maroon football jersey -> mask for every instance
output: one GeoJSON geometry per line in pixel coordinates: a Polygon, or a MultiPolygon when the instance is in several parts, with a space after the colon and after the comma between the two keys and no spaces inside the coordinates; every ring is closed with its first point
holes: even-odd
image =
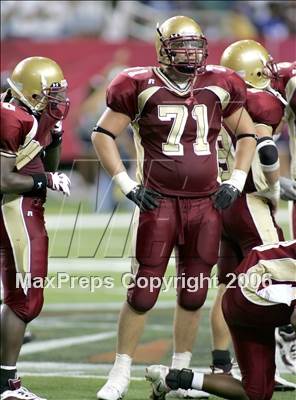
{"type": "Polygon", "coordinates": [[[221,121],[223,117],[227,117],[240,108],[244,106],[246,99],[246,89],[244,81],[232,71],[222,67],[208,66],[206,72],[198,76],[192,89],[190,82],[181,87],[170,80],[159,68],[147,67],[132,68],[123,71],[112,81],[107,90],[107,105],[114,111],[128,115],[132,122],[138,161],[137,179],[149,187],[169,196],[200,197],[207,196],[216,191],[217,187],[218,168],[216,146],[217,137],[221,128],[221,121]]]}
{"type": "Polygon", "coordinates": [[[289,103],[286,107],[285,114],[285,118],[287,122],[288,126],[290,139],[289,143],[291,158],[291,177],[296,180],[296,62],[290,63],[285,62],[277,64],[279,78],[273,81],[272,84],[273,88],[279,92],[285,99],[289,103]]]}
{"type": "Polygon", "coordinates": [[[36,173],[40,173],[44,172],[44,167],[40,155],[42,148],[39,142],[34,139],[36,136],[38,129],[38,123],[35,117],[27,112],[25,108],[12,104],[4,102],[1,102],[1,124],[0,147],[1,155],[5,157],[16,157],[16,169],[21,173],[25,175],[30,175],[36,173]]]}
{"type": "Polygon", "coordinates": [[[289,296],[289,303],[295,300],[295,293],[291,292],[291,286],[296,286],[296,241],[288,241],[269,245],[262,245],[254,248],[236,270],[235,273],[243,278],[243,282],[239,280],[243,294],[250,302],[264,306],[279,303],[285,303],[289,296]],[[272,285],[280,285],[274,287],[272,285]]]}
{"type": "MultiPolygon", "coordinates": [[[[269,92],[262,90],[247,88],[247,99],[246,108],[250,115],[255,125],[260,124],[271,126],[274,133],[284,114],[284,106],[279,99],[269,92]]],[[[226,126],[221,131],[218,142],[219,148],[219,162],[222,182],[230,178],[233,169],[236,138],[226,126]]],[[[264,175],[260,166],[260,162],[256,153],[254,159],[254,160],[245,185],[244,191],[249,193],[265,189],[265,180],[264,175]]]]}

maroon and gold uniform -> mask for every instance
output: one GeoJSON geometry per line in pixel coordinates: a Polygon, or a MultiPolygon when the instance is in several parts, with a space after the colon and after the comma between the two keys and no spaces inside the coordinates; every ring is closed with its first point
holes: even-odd
{"type": "MultiPolygon", "coordinates": [[[[268,191],[268,185],[261,168],[258,153],[256,153],[246,183],[245,188],[243,193],[230,208],[222,211],[223,229],[218,265],[218,277],[220,283],[228,283],[227,274],[234,271],[237,266],[253,247],[259,245],[266,243],[273,243],[284,239],[281,229],[275,222],[272,207],[268,200],[264,198],[264,192],[268,191]]],[[[272,127],[274,133],[283,116],[285,106],[272,94],[267,91],[247,88],[247,103],[246,107],[251,117],[256,125],[263,124],[272,127]]],[[[219,142],[219,159],[222,181],[228,179],[232,171],[235,151],[235,137],[224,127],[221,131],[219,142]]]]}
{"type": "MultiPolygon", "coordinates": [[[[291,159],[291,178],[296,180],[296,62],[290,63],[284,62],[277,64],[278,78],[272,81],[272,87],[280,93],[281,95],[288,103],[285,110],[285,118],[287,122],[290,136],[289,140],[291,159]]],[[[292,203],[291,201],[291,231],[294,238],[296,238],[296,202],[292,203]]]]}
{"type": "Polygon", "coordinates": [[[235,271],[237,278],[236,282],[226,290],[223,299],[223,313],[231,333],[237,359],[242,375],[243,386],[249,398],[253,400],[268,400],[272,398],[274,388],[275,362],[275,327],[290,324],[290,318],[296,303],[296,241],[289,241],[276,244],[259,246],[250,251],[248,255],[235,271]]]}
{"type": "MultiPolygon", "coordinates": [[[[220,231],[220,215],[213,205],[210,197],[218,188],[218,169],[216,143],[221,126],[221,119],[229,116],[244,105],[246,97],[245,83],[239,76],[223,67],[207,66],[205,73],[198,75],[193,88],[189,82],[181,87],[171,81],[159,68],[145,67],[125,70],[114,79],[107,90],[107,104],[112,110],[129,116],[132,122],[137,153],[137,180],[146,186],[161,193],[164,197],[157,209],[137,215],[134,222],[135,229],[134,242],[137,271],[136,281],[143,276],[163,276],[171,253],[175,246],[178,256],[178,271],[192,277],[202,273],[208,276],[217,259],[220,231]]],[[[129,303],[138,311],[146,311],[153,306],[160,290],[155,288],[152,292],[136,287],[128,293],[129,303]]],[[[183,290],[179,290],[179,302],[186,308],[197,309],[204,303],[206,290],[190,293],[183,290]]]]}
{"type": "MultiPolygon", "coordinates": [[[[23,277],[25,273],[30,273],[32,278],[36,277],[45,278],[47,270],[48,237],[45,229],[43,204],[45,200],[46,193],[45,191],[38,196],[27,193],[23,195],[11,194],[3,194],[1,198],[0,229],[1,242],[0,247],[0,260],[1,274],[4,290],[4,301],[16,314],[21,319],[28,322],[37,316],[42,308],[43,300],[43,290],[39,288],[26,288],[17,283],[17,277],[16,273],[20,273],[23,277]]],[[[44,125],[44,121],[40,124],[34,116],[28,112],[26,108],[11,103],[1,102],[1,125],[0,148],[1,157],[15,158],[15,171],[26,176],[45,172],[41,156],[43,145],[50,142],[50,135],[48,131],[43,129],[46,125],[48,129],[54,122],[44,125]]]]}

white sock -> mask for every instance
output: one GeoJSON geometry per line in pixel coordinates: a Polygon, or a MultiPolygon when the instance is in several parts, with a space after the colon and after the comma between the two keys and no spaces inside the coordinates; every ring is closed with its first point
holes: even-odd
{"type": "Polygon", "coordinates": [[[126,354],[120,354],[116,353],[116,356],[114,364],[112,369],[111,372],[115,370],[119,370],[120,371],[120,375],[126,375],[126,374],[130,375],[131,366],[132,362],[132,358],[126,354]]]}
{"type": "Polygon", "coordinates": [[[176,369],[190,368],[189,367],[191,361],[192,353],[188,351],[187,352],[179,353],[174,353],[172,359],[172,363],[171,368],[176,369]]]}
{"type": "Polygon", "coordinates": [[[201,390],[203,387],[204,375],[205,374],[201,373],[194,372],[194,374],[192,384],[192,388],[194,389],[201,390]]]}

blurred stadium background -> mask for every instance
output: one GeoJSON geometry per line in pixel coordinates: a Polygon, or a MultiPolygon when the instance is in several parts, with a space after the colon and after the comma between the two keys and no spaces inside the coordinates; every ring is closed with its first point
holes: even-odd
{"type": "MultiPolygon", "coordinates": [[[[147,0],[143,1],[1,1],[1,88],[6,89],[6,79],[13,67],[22,59],[29,56],[45,56],[55,59],[62,67],[69,84],[70,112],[66,121],[61,165],[72,177],[72,197],[68,199],[50,194],[46,208],[50,245],[49,274],[56,279],[58,271],[73,277],[94,276],[99,284],[108,275],[115,281],[112,289],[102,286],[92,293],[87,285],[83,288],[76,282],[72,289],[69,281],[63,283],[61,288],[47,288],[45,306],[40,317],[30,325],[30,330],[37,339],[23,347],[19,369],[32,390],[56,400],[91,399],[100,383],[99,379],[106,375],[114,355],[117,315],[126,295],[121,280],[122,274],[130,269],[130,225],[133,209],[121,196],[98,165],[90,141],[90,132],[105,106],[105,88],[115,74],[126,66],[155,65],[154,35],[156,23],[176,14],[192,16],[200,23],[209,42],[209,63],[218,63],[222,52],[229,43],[244,38],[254,38],[266,46],[276,61],[294,61],[296,57],[296,14],[295,1],[158,1],[147,0]]],[[[173,289],[161,294],[159,303],[153,311],[135,359],[134,378],[127,400],[147,398],[148,386],[142,382],[144,364],[157,362],[169,363],[172,347],[172,323],[175,295],[173,289]]],[[[210,361],[210,337],[208,312],[214,293],[211,289],[203,314],[203,320],[194,352],[193,365],[208,368],[210,361]]],[[[135,154],[131,134],[128,130],[120,139],[121,154],[131,175],[135,169],[135,154]]],[[[281,154],[282,175],[289,176],[288,136],[285,127],[278,142],[281,154]]],[[[283,203],[277,215],[278,220],[289,239],[287,204],[283,203]]],[[[275,399],[295,399],[290,394],[275,395],[275,399]]],[[[167,274],[174,275],[173,258],[167,274]]]]}

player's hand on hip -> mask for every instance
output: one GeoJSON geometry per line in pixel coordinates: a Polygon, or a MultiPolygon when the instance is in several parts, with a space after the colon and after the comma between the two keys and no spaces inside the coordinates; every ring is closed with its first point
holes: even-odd
{"type": "Polygon", "coordinates": [[[280,177],[280,198],[283,200],[287,201],[289,200],[296,201],[296,180],[294,180],[284,177],[280,177]]]}
{"type": "Polygon", "coordinates": [[[240,195],[240,191],[234,186],[226,181],[225,182],[221,184],[219,188],[214,197],[214,207],[218,209],[224,209],[230,207],[239,196],[240,195]]]}
{"type": "Polygon", "coordinates": [[[71,184],[70,180],[65,173],[57,172],[53,173],[49,172],[50,173],[46,173],[47,181],[47,187],[53,190],[61,192],[67,196],[70,196],[70,188],[71,184]]]}
{"type": "Polygon", "coordinates": [[[141,211],[145,211],[152,210],[157,207],[160,205],[159,204],[158,200],[162,198],[162,195],[152,189],[144,187],[143,185],[137,185],[137,186],[133,188],[130,192],[126,194],[126,197],[132,201],[139,207],[141,211]]]}
{"type": "Polygon", "coordinates": [[[144,185],[140,184],[129,177],[125,170],[112,177],[113,179],[120,188],[123,193],[126,197],[132,201],[139,207],[141,211],[146,211],[151,210],[159,206],[158,200],[162,198],[162,195],[152,189],[144,187],[144,185]]]}
{"type": "Polygon", "coordinates": [[[245,171],[238,169],[234,169],[229,180],[224,181],[219,188],[215,195],[214,200],[214,207],[218,209],[224,209],[229,207],[232,205],[242,192],[246,181],[247,175],[245,171]]]}

